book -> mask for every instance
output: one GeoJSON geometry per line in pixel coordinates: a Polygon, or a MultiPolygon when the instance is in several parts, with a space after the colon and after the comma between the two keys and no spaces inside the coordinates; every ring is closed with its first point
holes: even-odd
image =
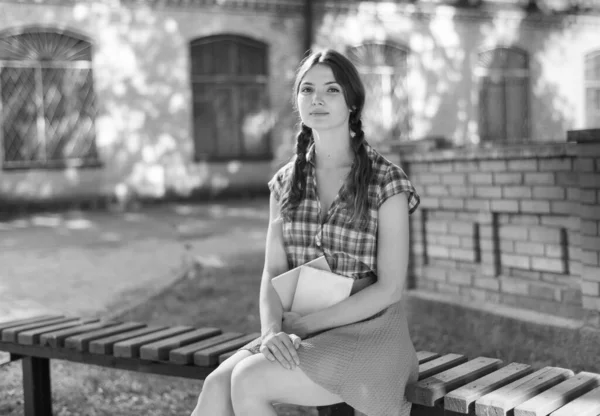
{"type": "Polygon", "coordinates": [[[283,306],[284,311],[291,311],[292,304],[298,281],[298,280],[302,266],[307,266],[326,271],[331,271],[324,255],[313,260],[279,275],[271,280],[274,287],[279,296],[283,306]]]}
{"type": "Polygon", "coordinates": [[[326,308],[340,302],[350,296],[351,290],[353,286],[353,279],[324,270],[317,269],[309,266],[301,266],[299,277],[292,304],[291,311],[302,315],[306,315],[326,308]]]}

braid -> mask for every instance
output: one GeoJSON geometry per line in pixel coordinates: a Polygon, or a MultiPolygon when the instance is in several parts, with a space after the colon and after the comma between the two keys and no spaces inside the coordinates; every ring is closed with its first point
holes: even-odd
{"type": "Polygon", "coordinates": [[[304,195],[306,187],[306,166],[307,162],[306,155],[308,149],[313,140],[312,132],[311,128],[302,123],[301,128],[296,139],[295,159],[291,183],[289,189],[282,198],[281,209],[282,215],[289,218],[290,210],[298,206],[304,195]]]}
{"type": "Polygon", "coordinates": [[[355,157],[352,168],[352,179],[349,184],[349,198],[354,208],[353,212],[352,221],[358,223],[360,228],[366,226],[370,208],[368,193],[372,175],[372,166],[365,145],[364,133],[362,129],[362,123],[358,111],[351,111],[349,122],[350,129],[354,134],[351,140],[351,146],[355,154],[355,157]]]}

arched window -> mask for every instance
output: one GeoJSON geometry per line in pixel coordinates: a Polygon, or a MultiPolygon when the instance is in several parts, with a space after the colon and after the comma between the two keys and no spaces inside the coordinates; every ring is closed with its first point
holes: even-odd
{"type": "Polygon", "coordinates": [[[364,128],[369,140],[375,141],[408,139],[410,135],[410,111],[406,83],[408,50],[401,46],[389,43],[368,42],[348,49],[347,56],[356,65],[365,85],[366,91],[366,103],[363,115],[364,128]]]}
{"type": "Polygon", "coordinates": [[[195,160],[268,159],[272,157],[270,137],[271,120],[267,90],[268,72],[267,44],[245,37],[233,35],[217,35],[193,40],[190,44],[191,66],[191,77],[193,96],[193,119],[195,154],[195,160]]]}
{"type": "Polygon", "coordinates": [[[97,163],[97,151],[95,141],[95,125],[96,107],[92,71],[90,43],[71,33],[46,29],[31,29],[17,33],[0,35],[0,131],[3,148],[3,168],[35,168],[91,165],[97,163]]]}
{"type": "Polygon", "coordinates": [[[482,142],[506,143],[520,143],[526,141],[529,137],[529,70],[528,57],[526,53],[514,48],[499,47],[479,54],[477,73],[480,77],[479,106],[479,134],[482,142]]]}
{"type": "Polygon", "coordinates": [[[600,51],[595,51],[585,56],[585,79],[586,101],[586,127],[591,128],[596,128],[600,127],[600,51]]]}

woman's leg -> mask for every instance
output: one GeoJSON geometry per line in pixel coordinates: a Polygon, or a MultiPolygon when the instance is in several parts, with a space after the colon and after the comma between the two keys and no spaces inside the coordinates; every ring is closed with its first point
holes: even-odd
{"type": "Polygon", "coordinates": [[[277,362],[270,362],[260,353],[244,359],[235,366],[232,375],[231,395],[235,416],[276,416],[272,403],[286,403],[307,406],[321,406],[344,402],[339,396],[331,393],[311,380],[299,367],[289,370],[283,367],[277,362]]]}
{"type": "Polygon", "coordinates": [[[253,354],[248,351],[243,350],[236,353],[220,364],[218,368],[208,375],[204,382],[197,404],[191,416],[234,416],[234,413],[231,401],[231,375],[235,365],[253,354]]]}

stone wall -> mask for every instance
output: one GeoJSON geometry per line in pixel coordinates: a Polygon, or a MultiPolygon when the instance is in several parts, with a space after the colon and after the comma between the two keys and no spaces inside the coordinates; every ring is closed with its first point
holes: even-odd
{"type": "Polygon", "coordinates": [[[600,303],[599,231],[600,217],[600,130],[582,132],[572,132],[569,143],[544,144],[496,149],[458,149],[400,154],[398,161],[407,172],[421,196],[421,206],[411,218],[412,256],[409,287],[450,294],[466,301],[475,300],[510,305],[582,320],[596,325],[600,303]]]}

